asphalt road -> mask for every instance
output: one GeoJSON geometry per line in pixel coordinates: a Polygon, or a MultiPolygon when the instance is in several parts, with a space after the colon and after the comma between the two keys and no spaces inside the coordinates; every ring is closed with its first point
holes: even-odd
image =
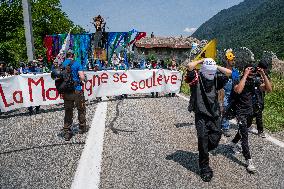
{"type": "MultiPolygon", "coordinates": [[[[258,171],[255,175],[246,172],[243,155],[234,155],[227,145],[231,138],[222,138],[219,147],[210,154],[210,164],[214,172],[214,177],[210,183],[205,183],[199,178],[198,163],[197,138],[194,123],[194,116],[187,111],[187,101],[178,97],[171,97],[150,98],[143,95],[133,97],[123,100],[112,100],[107,102],[107,111],[103,147],[99,188],[108,189],[113,189],[127,188],[131,189],[150,188],[172,189],[183,188],[251,188],[261,189],[268,188],[277,189],[284,188],[284,149],[251,133],[249,139],[253,159],[258,171]]],[[[26,109],[22,109],[0,116],[0,188],[6,189],[13,188],[70,188],[72,184],[79,160],[86,141],[86,135],[75,135],[70,142],[65,142],[60,136],[60,130],[63,124],[63,113],[62,105],[42,106],[42,112],[37,115],[29,116],[26,109]]],[[[96,111],[97,103],[93,102],[87,106],[87,120],[90,125],[96,111]]],[[[78,122],[76,115],[74,123],[75,127],[78,122]]],[[[231,130],[235,132],[236,126],[231,130]]]]}

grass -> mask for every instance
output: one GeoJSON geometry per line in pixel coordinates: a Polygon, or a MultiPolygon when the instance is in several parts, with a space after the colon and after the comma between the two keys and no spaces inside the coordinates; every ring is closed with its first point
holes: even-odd
{"type": "Polygon", "coordinates": [[[271,76],[271,80],[273,88],[273,90],[271,93],[267,93],[265,97],[265,108],[263,113],[264,127],[270,131],[273,132],[283,131],[284,129],[284,77],[281,75],[276,73],[272,73],[271,76]]]}
{"type": "MultiPolygon", "coordinates": [[[[284,131],[284,76],[281,75],[277,73],[273,73],[270,75],[273,88],[273,91],[270,93],[266,93],[265,100],[265,108],[263,114],[264,127],[269,130],[269,131],[274,132],[284,131]]],[[[183,93],[189,95],[190,91],[189,85],[184,82],[184,81],[182,82],[181,91],[183,93]]]]}

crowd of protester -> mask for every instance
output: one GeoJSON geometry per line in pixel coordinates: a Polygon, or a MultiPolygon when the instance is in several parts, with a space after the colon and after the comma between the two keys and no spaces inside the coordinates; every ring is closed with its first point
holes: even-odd
{"type": "MultiPolygon", "coordinates": [[[[113,70],[117,70],[140,69],[162,69],[177,70],[178,65],[177,64],[175,58],[172,58],[169,64],[166,64],[164,60],[141,60],[140,62],[134,61],[125,62],[124,58],[114,55],[110,62],[98,59],[86,65],[86,71],[92,71],[113,70]]],[[[20,62],[18,67],[13,66],[3,61],[0,61],[0,76],[4,77],[7,76],[23,74],[36,74],[49,73],[56,67],[60,66],[58,61],[56,58],[50,66],[45,62],[41,56],[37,59],[27,63],[23,62],[20,62]]]]}

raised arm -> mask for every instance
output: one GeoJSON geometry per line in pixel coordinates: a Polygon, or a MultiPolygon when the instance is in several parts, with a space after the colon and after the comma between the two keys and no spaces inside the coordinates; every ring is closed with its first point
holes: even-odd
{"type": "Polygon", "coordinates": [[[192,62],[191,63],[188,59],[184,61],[182,65],[186,67],[189,71],[192,71],[198,64],[202,64],[204,60],[204,59],[192,62]]]}
{"type": "Polygon", "coordinates": [[[233,73],[232,72],[231,70],[221,66],[217,66],[217,69],[221,72],[227,76],[229,76],[233,73]]]}
{"type": "Polygon", "coordinates": [[[234,91],[239,94],[243,91],[246,81],[248,76],[251,72],[252,67],[247,67],[245,70],[244,74],[242,78],[239,83],[240,84],[238,84],[234,87],[234,91]]]}

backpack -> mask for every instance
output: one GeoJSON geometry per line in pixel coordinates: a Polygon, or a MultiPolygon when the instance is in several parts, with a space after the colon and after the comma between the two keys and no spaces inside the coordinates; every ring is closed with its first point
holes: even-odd
{"type": "Polygon", "coordinates": [[[59,93],[59,94],[63,94],[67,92],[73,92],[75,89],[75,84],[76,84],[74,80],[73,81],[72,71],[71,67],[75,61],[73,60],[64,68],[65,67],[61,67],[61,71],[59,79],[56,80],[55,83],[56,88],[59,93]]]}

